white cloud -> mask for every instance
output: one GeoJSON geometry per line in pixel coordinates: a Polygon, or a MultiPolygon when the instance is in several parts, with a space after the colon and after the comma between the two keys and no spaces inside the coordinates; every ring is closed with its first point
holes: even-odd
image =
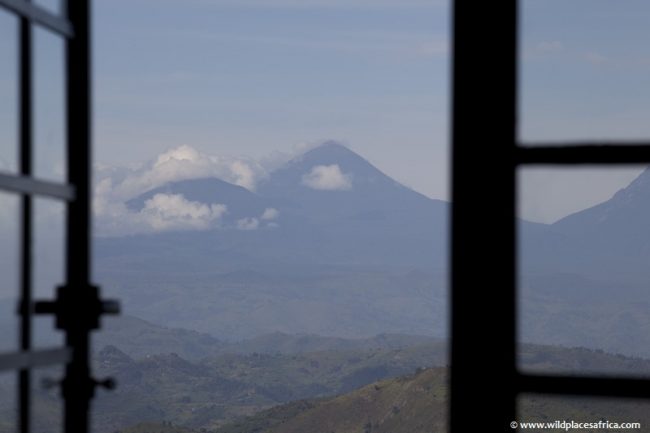
{"type": "Polygon", "coordinates": [[[188,200],[180,194],[157,194],[150,199],[145,201],[144,207],[139,211],[130,210],[124,202],[110,202],[97,197],[94,202],[96,234],[100,236],[120,236],[156,232],[180,230],[205,230],[220,227],[222,218],[227,212],[227,206],[223,204],[206,204],[188,200]]]}
{"type": "Polygon", "coordinates": [[[273,208],[266,208],[261,216],[262,221],[263,220],[273,220],[277,219],[279,215],[279,211],[277,209],[273,208]]]}
{"type": "Polygon", "coordinates": [[[181,196],[155,196],[139,213],[128,209],[125,202],[146,192],[171,182],[185,180],[213,177],[253,190],[257,182],[266,176],[266,170],[250,158],[207,155],[188,145],[183,145],[164,152],[147,163],[125,167],[99,165],[95,167],[96,179],[94,189],[93,209],[95,217],[96,232],[103,236],[116,236],[165,230],[202,229],[215,226],[222,213],[221,205],[208,205],[188,201],[181,196]]]}
{"type": "Polygon", "coordinates": [[[248,218],[244,218],[237,220],[237,228],[241,230],[255,230],[259,228],[259,220],[256,218],[250,218],[246,217],[248,218]]]}
{"type": "Polygon", "coordinates": [[[328,165],[329,166],[322,165],[313,167],[309,173],[302,176],[302,184],[313,189],[322,190],[350,190],[352,187],[352,176],[342,172],[338,164],[328,165]]]}
{"type": "Polygon", "coordinates": [[[237,229],[242,230],[256,230],[260,227],[261,221],[267,221],[266,227],[274,228],[278,226],[277,222],[272,222],[279,217],[279,211],[274,208],[266,208],[262,214],[259,218],[255,217],[248,217],[240,219],[236,221],[237,229]]]}
{"type": "Polygon", "coordinates": [[[144,207],[139,213],[145,221],[154,231],[177,230],[189,229],[204,230],[213,226],[227,212],[227,206],[222,204],[213,204],[209,205],[187,200],[181,194],[157,194],[150,199],[146,201],[144,207]]]}
{"type": "Polygon", "coordinates": [[[139,166],[128,168],[98,167],[98,176],[101,181],[103,177],[111,177],[114,182],[113,194],[124,201],[170,182],[184,180],[211,177],[216,177],[231,183],[241,186],[250,190],[254,190],[257,181],[266,175],[266,171],[256,162],[251,159],[242,157],[213,156],[202,153],[188,145],[183,145],[164,152],[151,162],[139,166]]]}

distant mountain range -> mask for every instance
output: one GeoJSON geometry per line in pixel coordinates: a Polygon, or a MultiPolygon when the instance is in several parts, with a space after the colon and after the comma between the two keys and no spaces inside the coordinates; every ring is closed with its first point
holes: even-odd
{"type": "MultiPolygon", "coordinates": [[[[371,349],[329,350],[291,354],[275,353],[223,354],[209,357],[199,361],[189,361],[175,354],[149,356],[135,360],[111,345],[97,353],[95,360],[99,374],[115,376],[121,386],[113,393],[102,393],[96,403],[95,423],[98,433],[111,432],[144,423],[126,432],[166,431],[150,423],[169,425],[171,420],[175,427],[231,433],[279,431],[284,432],[360,432],[368,421],[374,426],[372,431],[397,432],[428,432],[444,423],[447,400],[446,360],[445,348],[433,342],[408,345],[400,349],[377,348],[371,349]],[[439,367],[429,371],[424,367],[439,367]]],[[[559,373],[574,372],[579,367],[583,373],[611,372],[637,375],[650,373],[650,362],[605,354],[583,349],[572,349],[537,346],[524,346],[521,354],[523,369],[559,373]]],[[[538,404],[530,420],[553,415],[570,419],[570,415],[593,415],[598,406],[583,402],[576,404],[538,404]],[[578,406],[587,409],[587,413],[573,412],[578,406]]],[[[619,416],[628,421],[639,415],[649,416],[642,405],[627,413],[629,405],[614,406],[609,402],[610,408],[597,416],[619,416]]]]}
{"type": "MultiPolygon", "coordinates": [[[[299,433],[311,431],[338,433],[425,433],[446,431],[448,410],[448,372],[446,368],[427,368],[405,376],[379,381],[349,393],[329,398],[296,401],[269,409],[217,429],[215,433],[299,433]]],[[[523,422],[540,423],[552,423],[556,420],[573,420],[577,422],[593,422],[604,419],[617,423],[636,422],[646,426],[650,420],[647,403],[636,401],[586,399],[566,397],[525,396],[518,400],[519,419],[523,422]]],[[[140,433],[159,430],[153,424],[145,425],[141,424],[125,430],[125,433],[140,433]]],[[[191,433],[181,429],[174,433],[191,433]]],[[[540,428],[531,431],[543,431],[548,429],[540,428]]]]}
{"type": "Polygon", "coordinates": [[[170,183],[145,193],[129,201],[127,206],[136,211],[141,210],[147,201],[157,194],[178,194],[188,200],[206,204],[225,204],[228,210],[221,229],[196,232],[190,231],[142,235],[119,238],[99,238],[97,248],[101,269],[102,259],[121,257],[123,265],[129,267],[131,257],[137,258],[154,253],[150,262],[159,264],[161,258],[173,251],[175,264],[213,270],[225,266],[284,264],[403,265],[429,268],[433,262],[437,268],[443,266],[446,246],[446,226],[448,207],[444,201],[430,199],[394,181],[351,150],[337,143],[328,143],[306,153],[274,172],[253,192],[215,178],[187,180],[170,183]],[[265,220],[264,211],[271,209],[265,220]]]}
{"type": "MultiPolygon", "coordinates": [[[[448,202],[430,199],[394,181],[349,148],[330,142],[299,156],[271,174],[254,192],[214,178],[172,182],[132,199],[127,205],[136,212],[157,194],[181,195],[188,200],[208,205],[218,203],[228,206],[220,227],[203,231],[190,230],[96,239],[97,277],[107,292],[123,299],[126,311],[156,323],[199,330],[226,340],[249,338],[270,332],[305,333],[344,337],[368,337],[382,332],[446,336],[448,202]]],[[[594,347],[617,352],[650,356],[650,306],[646,288],[650,278],[650,171],[645,171],[637,180],[604,203],[569,216],[551,225],[520,221],[521,335],[524,341],[594,347]]],[[[488,275],[477,275],[487,290],[495,290],[488,275]]]]}

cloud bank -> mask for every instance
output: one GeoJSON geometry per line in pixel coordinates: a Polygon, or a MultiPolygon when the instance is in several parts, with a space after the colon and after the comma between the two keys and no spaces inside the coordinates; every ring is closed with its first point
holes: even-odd
{"type": "MultiPolygon", "coordinates": [[[[269,206],[260,214],[234,220],[228,220],[229,211],[227,203],[205,203],[189,200],[181,194],[157,194],[145,201],[142,209],[134,209],[126,204],[132,199],[171,182],[214,177],[254,191],[258,182],[267,177],[271,169],[251,158],[207,155],[188,145],[183,145],[163,152],[148,162],[127,167],[96,164],[93,200],[94,226],[95,234],[104,237],[122,236],[171,231],[224,229],[253,230],[279,227],[278,220],[281,212],[269,206]]],[[[274,165],[281,165],[279,155],[274,155],[274,165]]],[[[285,162],[294,155],[284,154],[285,162]]],[[[0,206],[0,223],[4,213],[0,206]]]]}
{"type": "Polygon", "coordinates": [[[227,206],[219,203],[208,204],[189,201],[180,194],[158,194],[146,201],[143,209],[136,211],[128,208],[125,202],[146,192],[171,182],[211,177],[215,177],[251,190],[255,189],[256,183],[267,175],[267,171],[258,163],[251,158],[207,155],[188,145],[183,145],[176,148],[167,150],[150,161],[143,164],[126,167],[99,165],[95,166],[95,178],[93,207],[96,233],[101,236],[116,236],[175,230],[204,230],[221,227],[222,218],[227,212],[227,206]]]}
{"type": "Polygon", "coordinates": [[[302,176],[302,184],[310,188],[318,190],[328,190],[332,191],[337,190],[350,190],[352,187],[352,176],[348,174],[344,174],[337,163],[332,165],[324,165],[314,166],[309,173],[302,176]]]}
{"type": "Polygon", "coordinates": [[[193,229],[207,229],[213,226],[214,222],[218,223],[220,218],[227,212],[227,206],[222,204],[214,204],[208,205],[197,202],[187,200],[181,194],[157,194],[145,202],[144,208],[138,213],[154,231],[193,229]]]}
{"type": "Polygon", "coordinates": [[[114,188],[113,193],[124,199],[129,199],[170,182],[184,180],[211,177],[216,177],[231,183],[241,186],[253,191],[257,182],[266,175],[266,171],[254,160],[242,157],[213,156],[202,153],[188,145],[184,145],[166,151],[147,164],[129,169],[98,166],[97,171],[100,178],[110,177],[115,181],[115,174],[121,174],[121,178],[114,188]]]}

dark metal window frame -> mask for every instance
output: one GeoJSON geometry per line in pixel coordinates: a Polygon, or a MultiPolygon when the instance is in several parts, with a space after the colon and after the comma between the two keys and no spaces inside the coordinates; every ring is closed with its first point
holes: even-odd
{"type": "Polygon", "coordinates": [[[450,429],[452,433],[479,431],[513,431],[509,423],[516,419],[516,399],[521,393],[617,397],[622,398],[650,398],[650,380],[630,378],[521,373],[516,362],[517,346],[517,291],[516,174],[518,167],[535,165],[622,164],[650,164],[650,142],[629,142],[539,143],[526,145],[517,141],[518,0],[483,1],[455,0],[453,14],[452,186],[451,243],[451,362],[450,429]],[[480,284],[475,283],[478,275],[486,277],[480,284]]]}
{"type": "Polygon", "coordinates": [[[91,375],[89,352],[89,336],[91,331],[98,328],[101,314],[116,314],[119,308],[116,302],[101,300],[98,288],[90,283],[90,189],[91,173],[90,0],[64,0],[61,16],[27,0],[0,0],[0,7],[14,14],[19,20],[18,32],[19,58],[19,147],[20,171],[16,175],[0,174],[0,191],[21,194],[21,260],[20,297],[17,310],[20,317],[19,351],[0,355],[0,371],[15,370],[18,374],[18,420],[20,433],[30,433],[31,370],[37,367],[65,364],[65,373],[60,384],[64,405],[64,430],[70,433],[86,433],[89,425],[89,405],[97,385],[112,387],[111,380],[97,381],[91,375]],[[65,65],[67,156],[68,177],[66,184],[41,180],[34,177],[32,168],[33,142],[33,125],[32,104],[33,96],[32,31],[34,26],[41,26],[65,39],[65,65]],[[56,300],[36,301],[32,299],[32,201],[37,195],[67,202],[65,284],[57,289],[56,300]],[[35,350],[32,346],[32,319],[34,314],[52,314],[56,320],[56,326],[65,333],[65,347],[35,350]]]}
{"type": "MultiPolygon", "coordinates": [[[[452,215],[451,274],[452,324],[450,429],[454,433],[473,431],[510,431],[509,423],[516,418],[516,397],[521,393],[650,398],[650,381],[644,379],[523,374],[516,369],[516,170],[523,165],[622,164],[650,163],[650,143],[577,143],[554,146],[523,147],[517,141],[517,0],[486,1],[454,0],[454,21],[452,136],[452,215]],[[490,275],[490,280],[475,286],[475,275],[490,275]],[[489,60],[480,52],[489,37],[489,60]],[[475,215],[481,215],[481,224],[477,224],[475,215]]],[[[88,0],[67,0],[65,17],[58,16],[26,0],[0,0],[0,6],[19,16],[20,59],[20,174],[14,175],[0,174],[0,189],[22,195],[20,337],[20,351],[0,356],[0,370],[18,370],[19,415],[21,433],[30,432],[30,370],[43,365],[66,364],[65,376],[61,384],[65,408],[65,432],[84,433],[88,431],[88,408],[97,384],[110,385],[91,378],[89,360],[89,333],[97,327],[101,314],[117,312],[117,303],[101,300],[98,288],[90,283],[90,29],[88,0]],[[68,182],[63,184],[39,180],[32,177],[32,26],[39,25],[66,39],[67,144],[68,182]],[[33,302],[31,285],[32,203],[33,196],[45,196],[68,202],[66,284],[58,289],[56,300],[33,302]],[[66,333],[65,348],[34,350],[31,343],[32,314],[55,314],[57,327],[66,333]]]]}

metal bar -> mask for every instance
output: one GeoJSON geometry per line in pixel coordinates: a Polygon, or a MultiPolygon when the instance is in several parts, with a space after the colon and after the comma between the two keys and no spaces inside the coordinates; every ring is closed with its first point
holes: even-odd
{"type": "MultiPolygon", "coordinates": [[[[19,102],[20,118],[20,173],[25,178],[29,178],[32,173],[32,151],[33,141],[32,130],[33,122],[32,101],[32,78],[33,74],[32,55],[32,29],[29,20],[25,17],[21,17],[19,29],[20,49],[20,98],[19,102]]],[[[22,197],[21,252],[21,297],[20,302],[23,307],[32,304],[32,196],[26,193],[22,197]]],[[[31,429],[31,370],[22,368],[18,373],[19,417],[19,432],[24,433],[29,433],[31,429]]],[[[23,352],[27,352],[31,349],[32,331],[32,317],[30,308],[20,308],[20,347],[23,352]]]]}
{"type": "Polygon", "coordinates": [[[62,184],[53,182],[40,180],[23,176],[0,174],[0,190],[5,190],[18,193],[49,197],[67,201],[72,201],[75,197],[75,188],[71,185],[62,184]]]}
{"type": "Polygon", "coordinates": [[[634,144],[591,143],[564,145],[565,146],[518,147],[516,153],[517,163],[530,165],[575,164],[639,164],[650,163],[650,142],[634,144]]]}
{"type": "Polygon", "coordinates": [[[622,378],[570,376],[535,375],[527,374],[518,376],[518,387],[522,393],[556,394],[565,395],[606,396],[624,398],[650,398],[650,379],[622,378]]]}
{"type": "Polygon", "coordinates": [[[472,0],[455,0],[454,4],[453,27],[452,183],[451,244],[451,337],[450,432],[455,433],[482,431],[508,431],[510,422],[515,418],[516,397],[515,380],[515,331],[515,175],[514,152],[516,140],[516,58],[517,0],[483,2],[472,0]],[[490,34],[490,64],[480,53],[484,48],[480,35],[490,34]],[[489,285],[475,283],[475,275],[485,275],[489,285]]]}
{"type": "Polygon", "coordinates": [[[0,0],[0,7],[3,7],[32,22],[40,25],[56,33],[69,38],[74,36],[73,27],[69,21],[52,13],[41,7],[25,0],[0,0]]]}
{"type": "Polygon", "coordinates": [[[91,377],[90,358],[90,333],[100,313],[100,309],[92,309],[99,303],[97,291],[92,289],[90,282],[90,203],[91,131],[90,0],[68,0],[66,6],[68,16],[75,29],[75,37],[68,40],[66,45],[67,141],[68,182],[76,188],[76,199],[68,203],[66,284],[58,289],[61,308],[58,319],[66,334],[66,343],[73,351],[71,362],[67,365],[62,387],[64,402],[64,426],[66,433],[87,433],[89,429],[89,416],[90,402],[94,394],[95,383],[91,377]],[[78,309],[87,310],[80,321],[78,316],[78,309]],[[90,311],[95,311],[94,317],[88,317],[90,311]]]}
{"type": "Polygon", "coordinates": [[[16,352],[5,354],[0,354],[0,371],[9,370],[16,370],[47,366],[60,364],[64,364],[70,361],[71,357],[71,351],[67,348],[56,348],[54,349],[48,349],[34,350],[27,352],[16,352]]]}

